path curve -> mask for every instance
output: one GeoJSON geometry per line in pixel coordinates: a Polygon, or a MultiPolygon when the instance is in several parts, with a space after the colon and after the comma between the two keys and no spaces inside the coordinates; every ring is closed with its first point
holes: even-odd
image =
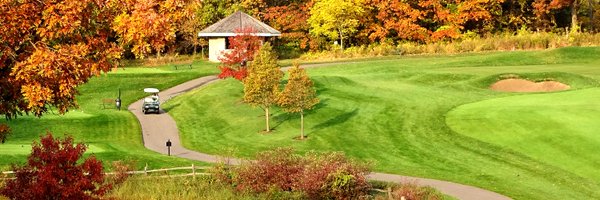
{"type": "MultiPolygon", "coordinates": [[[[166,141],[169,140],[172,142],[171,155],[188,159],[215,163],[223,160],[221,156],[210,155],[190,150],[183,147],[180,142],[179,133],[174,119],[167,113],[161,110],[160,114],[143,114],[141,110],[143,99],[140,99],[129,106],[128,110],[132,112],[139,121],[142,128],[142,135],[144,146],[149,149],[162,154],[167,154],[166,141]]],[[[471,186],[446,181],[381,173],[373,172],[367,176],[373,180],[386,181],[400,183],[416,183],[419,185],[434,187],[443,193],[460,199],[469,200],[507,200],[511,198],[494,192],[471,186]]],[[[217,81],[217,77],[213,75],[199,78],[189,81],[165,90],[159,93],[161,100],[161,104],[174,97],[189,91],[217,81]]],[[[233,158],[229,158],[226,162],[233,164],[239,164],[241,160],[233,158]]],[[[321,64],[309,65],[312,67],[331,65],[331,64],[321,64]]]]}

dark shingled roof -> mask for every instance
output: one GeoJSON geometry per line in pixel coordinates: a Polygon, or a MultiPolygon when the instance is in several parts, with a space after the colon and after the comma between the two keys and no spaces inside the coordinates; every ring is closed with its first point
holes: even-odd
{"type": "Polygon", "coordinates": [[[221,20],[199,32],[198,35],[200,37],[228,37],[236,35],[235,30],[243,28],[251,27],[257,32],[256,35],[266,37],[277,36],[281,36],[281,32],[278,31],[264,23],[254,18],[247,14],[240,11],[238,11],[233,14],[221,20]]]}

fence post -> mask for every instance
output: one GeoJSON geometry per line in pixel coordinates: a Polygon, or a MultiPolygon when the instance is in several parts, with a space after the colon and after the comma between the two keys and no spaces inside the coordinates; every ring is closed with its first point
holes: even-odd
{"type": "Polygon", "coordinates": [[[144,168],[144,173],[147,177],[148,174],[147,169],[148,167],[147,162],[144,168]]]}
{"type": "Polygon", "coordinates": [[[194,180],[196,176],[196,171],[195,166],[192,162],[192,173],[194,180]]]}
{"type": "Polygon", "coordinates": [[[391,200],[393,199],[391,187],[387,187],[387,189],[388,199],[391,200]]]}

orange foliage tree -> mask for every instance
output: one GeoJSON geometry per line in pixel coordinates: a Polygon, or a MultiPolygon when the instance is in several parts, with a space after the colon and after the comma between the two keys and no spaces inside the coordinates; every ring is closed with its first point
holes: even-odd
{"type": "Polygon", "coordinates": [[[258,6],[261,9],[254,8],[251,10],[255,10],[259,13],[255,14],[258,16],[272,27],[282,32],[280,42],[285,44],[292,45],[301,49],[306,50],[310,49],[315,50],[319,48],[318,39],[308,34],[310,27],[307,21],[310,16],[310,10],[314,4],[314,0],[295,0],[286,4],[264,3],[264,5],[258,6]]]}
{"type": "Polygon", "coordinates": [[[228,38],[229,42],[229,51],[224,51],[221,57],[218,57],[222,64],[219,68],[222,72],[217,76],[222,79],[232,77],[238,80],[242,81],[247,75],[247,68],[246,63],[253,60],[255,54],[259,49],[261,45],[261,41],[259,37],[255,34],[257,32],[251,27],[247,27],[235,30],[236,35],[228,38]]]}
{"type": "Polygon", "coordinates": [[[120,12],[114,21],[113,28],[118,34],[121,45],[125,47],[131,46],[131,50],[137,58],[143,58],[155,51],[159,56],[166,46],[175,41],[176,37],[176,33],[185,19],[191,16],[194,9],[186,9],[186,5],[192,4],[190,0],[126,0],[122,1],[114,0],[112,5],[120,12]]]}
{"type": "Polygon", "coordinates": [[[393,1],[383,0],[370,0],[366,3],[373,5],[373,13],[372,14],[379,23],[373,23],[368,28],[372,33],[368,35],[371,40],[384,40],[389,37],[396,37],[401,39],[405,39],[417,41],[424,41],[427,37],[429,33],[425,27],[420,26],[419,21],[424,15],[423,11],[416,9],[408,2],[397,0],[393,1]]]}
{"type": "Polygon", "coordinates": [[[284,89],[278,97],[278,104],[282,107],[284,111],[291,113],[300,113],[301,119],[301,134],[300,139],[304,139],[304,111],[312,109],[320,100],[316,97],[316,92],[313,86],[313,82],[308,76],[306,72],[303,68],[300,68],[298,63],[294,63],[293,68],[289,69],[289,78],[287,83],[284,89]]]}
{"type": "Polygon", "coordinates": [[[560,10],[566,8],[570,8],[571,20],[571,31],[576,32],[580,30],[578,18],[577,14],[579,10],[580,4],[580,0],[535,0],[533,4],[534,12],[538,18],[542,19],[541,25],[548,25],[548,23],[555,24],[554,16],[552,16],[552,11],[560,10]]]}
{"type": "Polygon", "coordinates": [[[86,82],[93,76],[109,70],[117,65],[121,54],[121,50],[111,37],[111,29],[110,25],[114,18],[114,12],[109,5],[109,0],[81,0],[77,1],[57,0],[0,0],[0,46],[0,113],[10,119],[25,112],[39,116],[48,111],[49,107],[56,107],[60,113],[64,113],[71,107],[77,106],[75,99],[77,92],[77,86],[86,82]]]}
{"type": "Polygon", "coordinates": [[[384,40],[388,38],[394,38],[425,42],[433,42],[448,39],[453,39],[457,38],[465,31],[474,31],[479,32],[484,30],[493,28],[491,24],[485,22],[496,16],[501,14],[501,4],[504,0],[485,0],[481,1],[469,0],[452,0],[448,1],[432,0],[415,1],[387,0],[369,0],[367,4],[372,5],[370,11],[375,17],[367,21],[366,30],[371,40],[384,40]]]}

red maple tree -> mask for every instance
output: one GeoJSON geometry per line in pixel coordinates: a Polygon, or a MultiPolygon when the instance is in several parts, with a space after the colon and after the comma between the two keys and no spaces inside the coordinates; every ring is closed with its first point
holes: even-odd
{"type": "Polygon", "coordinates": [[[218,76],[219,78],[224,79],[230,77],[234,78],[241,81],[247,76],[247,72],[246,63],[253,60],[254,55],[260,47],[262,42],[256,34],[256,30],[251,27],[246,27],[235,30],[236,35],[228,38],[229,42],[229,48],[230,50],[223,52],[221,57],[219,57],[219,61],[223,64],[218,68],[222,71],[218,76]]]}
{"type": "Polygon", "coordinates": [[[32,146],[32,152],[26,165],[19,167],[13,166],[13,169],[16,173],[16,179],[7,181],[4,187],[0,189],[0,194],[13,199],[99,199],[111,189],[113,184],[105,182],[102,163],[93,157],[89,157],[82,162],[78,162],[86,150],[86,146],[81,143],[74,145],[72,137],[67,137],[62,140],[55,138],[49,132],[46,136],[42,136],[40,143],[34,142],[32,146]]]}

